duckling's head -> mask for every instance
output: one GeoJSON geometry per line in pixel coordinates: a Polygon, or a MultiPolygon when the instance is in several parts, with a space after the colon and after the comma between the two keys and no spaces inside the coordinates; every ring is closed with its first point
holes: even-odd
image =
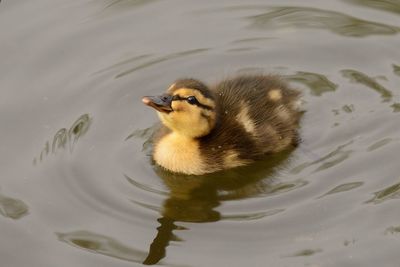
{"type": "Polygon", "coordinates": [[[192,79],[182,79],[177,81],[170,86],[165,94],[158,96],[146,96],[142,98],[143,103],[154,108],[157,112],[160,119],[164,125],[174,132],[190,138],[198,138],[206,135],[212,130],[215,125],[216,119],[216,107],[213,94],[208,88],[208,87],[199,81],[192,79]]]}

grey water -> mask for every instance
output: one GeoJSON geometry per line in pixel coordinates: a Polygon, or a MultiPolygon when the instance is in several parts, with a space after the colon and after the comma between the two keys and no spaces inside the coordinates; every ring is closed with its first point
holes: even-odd
{"type": "Polygon", "coordinates": [[[400,86],[400,2],[396,0],[270,1],[96,0],[69,1],[63,0],[2,0],[0,4],[0,183],[0,266],[125,266],[157,265],[174,266],[398,266],[400,233],[400,86]],[[151,161],[149,139],[158,120],[154,112],[141,103],[141,96],[161,93],[177,78],[194,77],[210,85],[232,75],[261,72],[279,74],[302,93],[305,113],[301,122],[301,144],[293,151],[272,156],[251,166],[218,174],[198,177],[175,175],[164,172],[151,161]]]}

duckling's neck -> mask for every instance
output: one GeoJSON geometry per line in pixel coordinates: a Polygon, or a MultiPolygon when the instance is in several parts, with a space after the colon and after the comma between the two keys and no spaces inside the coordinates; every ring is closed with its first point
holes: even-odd
{"type": "Polygon", "coordinates": [[[201,156],[198,140],[175,132],[171,132],[163,137],[161,139],[154,147],[154,160],[160,165],[165,168],[175,172],[198,175],[207,172],[206,163],[205,165],[204,161],[201,156]]]}

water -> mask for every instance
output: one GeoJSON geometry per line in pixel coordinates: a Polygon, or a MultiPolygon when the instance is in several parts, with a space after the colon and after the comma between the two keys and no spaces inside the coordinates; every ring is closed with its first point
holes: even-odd
{"type": "Polygon", "coordinates": [[[398,156],[400,145],[400,51],[400,3],[394,0],[292,1],[147,1],[139,0],[65,1],[61,0],[15,1],[0,2],[0,85],[2,96],[0,100],[0,226],[2,230],[0,245],[0,266],[138,266],[143,263],[173,266],[398,266],[398,244],[400,237],[400,170],[398,156]],[[161,93],[178,77],[194,77],[211,84],[232,74],[259,72],[279,73],[303,93],[305,113],[301,125],[302,143],[295,151],[274,156],[247,168],[204,177],[185,177],[165,173],[152,164],[149,155],[151,145],[147,141],[158,119],[153,111],[141,104],[141,96],[161,93]]]}

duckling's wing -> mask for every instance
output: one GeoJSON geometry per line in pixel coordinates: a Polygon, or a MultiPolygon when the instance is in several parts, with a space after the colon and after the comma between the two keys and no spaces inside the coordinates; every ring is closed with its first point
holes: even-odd
{"type": "Polygon", "coordinates": [[[253,141],[257,145],[258,151],[264,153],[281,151],[297,141],[297,136],[296,131],[301,113],[296,108],[300,93],[297,91],[289,88],[286,83],[276,76],[254,75],[246,75],[223,81],[216,86],[216,93],[222,120],[228,121],[230,126],[235,121],[253,141]]]}

